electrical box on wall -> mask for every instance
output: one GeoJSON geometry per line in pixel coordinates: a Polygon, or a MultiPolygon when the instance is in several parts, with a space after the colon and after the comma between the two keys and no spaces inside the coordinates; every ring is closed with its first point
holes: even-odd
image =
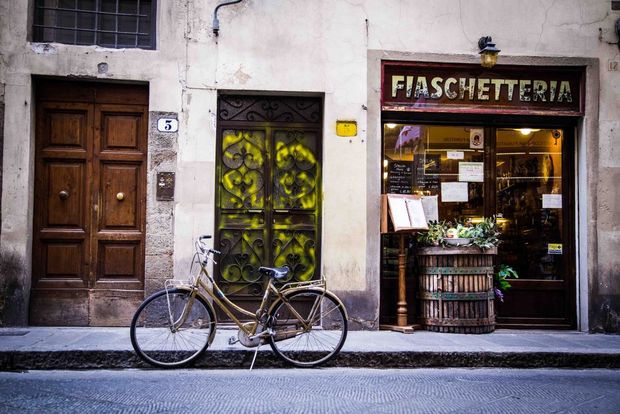
{"type": "Polygon", "coordinates": [[[345,137],[353,137],[357,135],[357,122],[349,120],[338,120],[336,123],[336,132],[338,136],[345,137]]]}

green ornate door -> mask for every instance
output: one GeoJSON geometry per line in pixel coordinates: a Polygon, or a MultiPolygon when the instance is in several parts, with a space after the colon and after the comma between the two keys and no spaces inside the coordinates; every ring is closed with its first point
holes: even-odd
{"type": "Polygon", "coordinates": [[[223,289],[236,300],[254,302],[263,291],[263,280],[256,270],[260,266],[289,266],[292,270],[289,281],[305,281],[319,277],[321,180],[320,176],[321,132],[321,100],[316,98],[220,96],[218,104],[218,164],[216,204],[216,243],[222,252],[216,271],[216,276],[223,289]]]}

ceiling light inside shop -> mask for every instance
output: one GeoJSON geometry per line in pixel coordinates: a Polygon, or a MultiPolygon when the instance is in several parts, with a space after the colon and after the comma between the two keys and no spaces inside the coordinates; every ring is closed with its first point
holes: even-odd
{"type": "Polygon", "coordinates": [[[397,124],[393,123],[386,123],[385,126],[390,129],[393,129],[397,127],[397,124]]]}
{"type": "Polygon", "coordinates": [[[540,131],[540,129],[522,128],[518,129],[516,129],[521,135],[526,136],[530,135],[531,133],[540,131]]]}

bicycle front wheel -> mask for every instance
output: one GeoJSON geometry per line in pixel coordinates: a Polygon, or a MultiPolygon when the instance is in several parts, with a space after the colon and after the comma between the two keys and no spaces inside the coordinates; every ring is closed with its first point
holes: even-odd
{"type": "Polygon", "coordinates": [[[270,344],[274,352],[284,360],[298,367],[315,367],[328,361],[338,354],[345,341],[348,327],[346,313],[343,305],[335,295],[321,290],[305,290],[294,293],[287,297],[285,301],[280,300],[276,302],[270,315],[273,334],[270,338],[270,344]]]}
{"type": "Polygon", "coordinates": [[[149,297],[140,305],[133,318],[130,330],[131,341],[135,351],[143,360],[155,366],[166,368],[183,366],[198,357],[208,346],[211,341],[215,331],[215,318],[212,310],[201,296],[197,295],[191,300],[191,291],[183,289],[171,289],[158,292],[149,297]],[[185,319],[182,317],[186,313],[185,319]]]}

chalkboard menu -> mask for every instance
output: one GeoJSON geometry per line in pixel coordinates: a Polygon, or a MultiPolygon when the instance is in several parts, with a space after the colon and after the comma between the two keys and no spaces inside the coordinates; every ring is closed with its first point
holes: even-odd
{"type": "Polygon", "coordinates": [[[413,172],[411,163],[391,161],[388,166],[387,191],[385,192],[392,194],[412,194],[412,174],[413,172]]]}
{"type": "Polygon", "coordinates": [[[431,194],[439,194],[440,184],[439,176],[441,165],[441,161],[439,155],[434,154],[432,155],[426,154],[426,165],[424,157],[415,157],[415,167],[416,171],[415,178],[415,189],[422,191],[427,191],[431,194]]]}

